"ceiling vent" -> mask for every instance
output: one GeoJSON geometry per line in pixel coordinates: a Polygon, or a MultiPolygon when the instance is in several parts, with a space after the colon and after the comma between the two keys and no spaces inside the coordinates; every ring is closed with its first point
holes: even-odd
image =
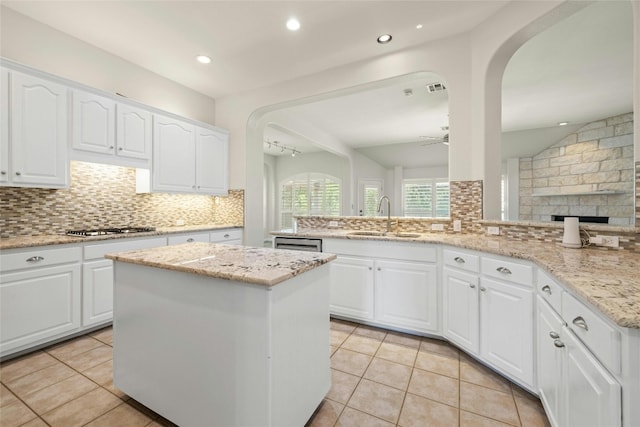
{"type": "Polygon", "coordinates": [[[429,93],[431,93],[441,91],[446,89],[446,87],[441,83],[433,83],[431,84],[427,84],[426,86],[429,93]]]}

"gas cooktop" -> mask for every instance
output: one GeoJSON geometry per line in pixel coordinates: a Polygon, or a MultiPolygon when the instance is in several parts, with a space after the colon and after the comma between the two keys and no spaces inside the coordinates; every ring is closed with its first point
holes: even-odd
{"type": "Polygon", "coordinates": [[[66,235],[84,237],[105,235],[120,234],[138,233],[155,231],[155,227],[133,227],[130,226],[126,227],[114,228],[92,229],[74,230],[70,230],[66,231],[66,235]]]}

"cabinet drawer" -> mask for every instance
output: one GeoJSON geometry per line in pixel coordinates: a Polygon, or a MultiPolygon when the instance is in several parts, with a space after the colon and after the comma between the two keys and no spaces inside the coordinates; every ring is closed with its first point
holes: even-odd
{"type": "Polygon", "coordinates": [[[561,304],[561,298],[563,290],[561,286],[545,272],[538,268],[537,273],[536,288],[537,294],[547,301],[552,308],[558,313],[560,313],[562,309],[561,304]]]}
{"type": "Polygon", "coordinates": [[[371,258],[385,258],[398,259],[407,261],[430,262],[437,262],[437,251],[435,247],[427,244],[384,241],[362,240],[334,239],[323,239],[323,251],[330,253],[359,256],[371,258]]]}
{"type": "Polygon", "coordinates": [[[84,251],[84,259],[85,261],[105,258],[104,255],[110,253],[115,253],[162,246],[166,246],[167,242],[166,238],[162,237],[154,238],[139,240],[124,240],[119,242],[98,244],[85,246],[84,251]]]}
{"type": "Polygon", "coordinates": [[[621,336],[620,332],[568,293],[564,292],[562,295],[562,315],[568,326],[585,344],[604,365],[614,374],[619,374],[621,369],[621,336]]]}
{"type": "Polygon", "coordinates": [[[533,283],[533,270],[531,265],[522,264],[508,261],[499,258],[487,257],[482,257],[481,262],[481,270],[484,275],[531,287],[533,283]]]}
{"type": "Polygon", "coordinates": [[[3,272],[29,268],[49,266],[68,263],[79,263],[81,260],[81,248],[78,246],[74,247],[52,248],[39,247],[17,252],[3,253],[0,257],[0,270],[3,272]]]}
{"type": "Polygon", "coordinates": [[[209,233],[193,233],[195,234],[180,235],[168,236],[168,245],[172,245],[185,243],[198,242],[204,242],[209,243],[209,233]]]}
{"type": "Polygon", "coordinates": [[[464,270],[474,272],[480,272],[480,256],[474,255],[464,252],[447,249],[443,249],[443,264],[464,270]]]}
{"type": "Polygon", "coordinates": [[[215,231],[210,233],[210,242],[217,243],[222,243],[233,240],[242,240],[242,229],[228,229],[224,230],[215,231]]]}

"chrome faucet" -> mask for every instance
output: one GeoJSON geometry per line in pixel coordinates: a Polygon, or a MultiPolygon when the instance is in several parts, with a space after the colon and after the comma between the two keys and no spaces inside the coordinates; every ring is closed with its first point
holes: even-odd
{"type": "Polygon", "coordinates": [[[382,208],[381,210],[383,200],[386,199],[387,203],[387,228],[386,232],[388,233],[391,232],[391,228],[390,207],[390,200],[388,196],[384,195],[379,199],[377,210],[378,213],[382,213],[382,208]]]}

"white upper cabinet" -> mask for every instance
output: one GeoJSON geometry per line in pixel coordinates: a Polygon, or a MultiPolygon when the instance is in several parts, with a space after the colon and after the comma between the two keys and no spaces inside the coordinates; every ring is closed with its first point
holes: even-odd
{"type": "Polygon", "coordinates": [[[225,194],[228,189],[228,139],[226,134],[209,129],[196,127],[196,157],[197,191],[212,194],[225,194]]]}
{"type": "Polygon", "coordinates": [[[147,161],[151,159],[152,135],[152,114],[145,110],[124,104],[118,103],[116,107],[117,122],[116,145],[117,149],[116,154],[121,157],[139,159],[147,161]]]}
{"type": "Polygon", "coordinates": [[[8,182],[9,176],[9,71],[3,68],[0,68],[0,183],[4,183],[8,182]]]}
{"type": "Polygon", "coordinates": [[[9,127],[8,144],[3,144],[3,151],[8,149],[8,178],[0,184],[5,185],[29,187],[60,188],[68,187],[69,178],[68,149],[67,145],[68,137],[68,91],[66,86],[12,70],[9,76],[10,83],[9,110],[9,127]]]}
{"type": "Polygon", "coordinates": [[[72,91],[73,103],[72,148],[97,153],[113,155],[115,148],[115,102],[110,99],[90,93],[78,90],[72,91]]]}

